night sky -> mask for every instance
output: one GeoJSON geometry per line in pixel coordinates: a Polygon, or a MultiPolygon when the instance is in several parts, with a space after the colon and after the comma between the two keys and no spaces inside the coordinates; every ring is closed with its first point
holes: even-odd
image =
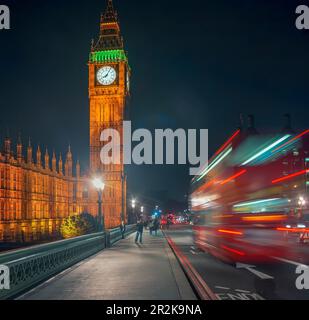
{"type": "MultiPolygon", "coordinates": [[[[132,71],[132,95],[129,106],[134,128],[205,128],[210,130],[210,153],[214,151],[238,125],[239,113],[255,114],[258,131],[279,130],[283,124],[282,114],[289,112],[292,116],[294,129],[308,128],[309,104],[309,31],[298,31],[295,26],[295,7],[300,4],[309,4],[307,0],[298,1],[285,0],[113,0],[117,9],[132,71]]],[[[105,8],[106,0],[22,0],[10,1],[0,0],[1,4],[9,4],[11,11],[11,31],[0,31],[0,100],[1,116],[0,121],[1,141],[9,128],[10,136],[15,139],[20,131],[25,144],[30,136],[34,145],[39,143],[44,151],[46,146],[64,154],[70,142],[74,157],[80,159],[85,170],[88,164],[88,73],[87,64],[91,40],[98,35],[100,14],[105,8]]],[[[149,200],[162,201],[164,197],[183,200],[190,180],[187,167],[130,166],[126,169],[129,177],[129,192],[139,198],[145,197],[149,200]]]]}

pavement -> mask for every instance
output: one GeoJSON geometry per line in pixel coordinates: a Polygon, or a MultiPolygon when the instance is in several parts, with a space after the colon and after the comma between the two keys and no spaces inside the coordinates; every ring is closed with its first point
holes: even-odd
{"type": "Polygon", "coordinates": [[[196,300],[196,297],[187,279],[174,254],[170,248],[165,238],[161,232],[156,236],[150,236],[146,230],[144,233],[144,243],[136,245],[134,242],[134,234],[125,239],[118,242],[111,248],[105,250],[94,256],[87,259],[52,278],[17,299],[20,300],[196,300]]]}

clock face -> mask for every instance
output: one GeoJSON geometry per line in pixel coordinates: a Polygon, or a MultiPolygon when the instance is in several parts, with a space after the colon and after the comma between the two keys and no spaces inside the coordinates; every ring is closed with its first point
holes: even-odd
{"type": "Polygon", "coordinates": [[[104,66],[97,71],[97,81],[102,85],[106,85],[104,86],[110,85],[115,82],[117,75],[116,71],[113,67],[109,66],[104,66]]]}

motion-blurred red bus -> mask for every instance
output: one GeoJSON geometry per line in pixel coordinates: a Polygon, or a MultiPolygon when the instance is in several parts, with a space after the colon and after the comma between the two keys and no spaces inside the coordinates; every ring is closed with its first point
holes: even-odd
{"type": "Polygon", "coordinates": [[[227,262],[253,262],[266,261],[273,257],[292,257],[298,254],[297,247],[299,243],[306,244],[309,231],[309,224],[305,217],[308,210],[309,162],[308,143],[309,129],[297,134],[289,131],[276,134],[248,134],[239,128],[214,155],[210,160],[208,166],[197,176],[192,180],[190,197],[191,209],[194,214],[194,227],[195,243],[200,249],[205,250],[227,262]]]}

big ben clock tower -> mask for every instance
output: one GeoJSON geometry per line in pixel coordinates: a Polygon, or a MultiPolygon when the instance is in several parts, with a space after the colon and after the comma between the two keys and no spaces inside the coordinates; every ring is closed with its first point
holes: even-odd
{"type": "MultiPolygon", "coordinates": [[[[121,164],[116,164],[104,165],[100,158],[100,152],[104,144],[100,140],[101,132],[105,129],[116,129],[122,137],[126,98],[129,93],[130,70],[121,35],[117,14],[114,9],[112,0],[108,0],[107,7],[104,14],[101,15],[100,30],[100,34],[98,40],[92,43],[91,51],[89,61],[89,88],[90,110],[90,167],[91,175],[99,176],[104,180],[105,188],[103,195],[103,211],[106,228],[112,228],[120,225],[121,219],[126,217],[126,181],[124,173],[123,156],[123,147],[121,147],[121,164]]],[[[91,213],[97,214],[97,205],[95,200],[97,196],[94,191],[91,196],[93,204],[90,209],[91,213]]]]}

